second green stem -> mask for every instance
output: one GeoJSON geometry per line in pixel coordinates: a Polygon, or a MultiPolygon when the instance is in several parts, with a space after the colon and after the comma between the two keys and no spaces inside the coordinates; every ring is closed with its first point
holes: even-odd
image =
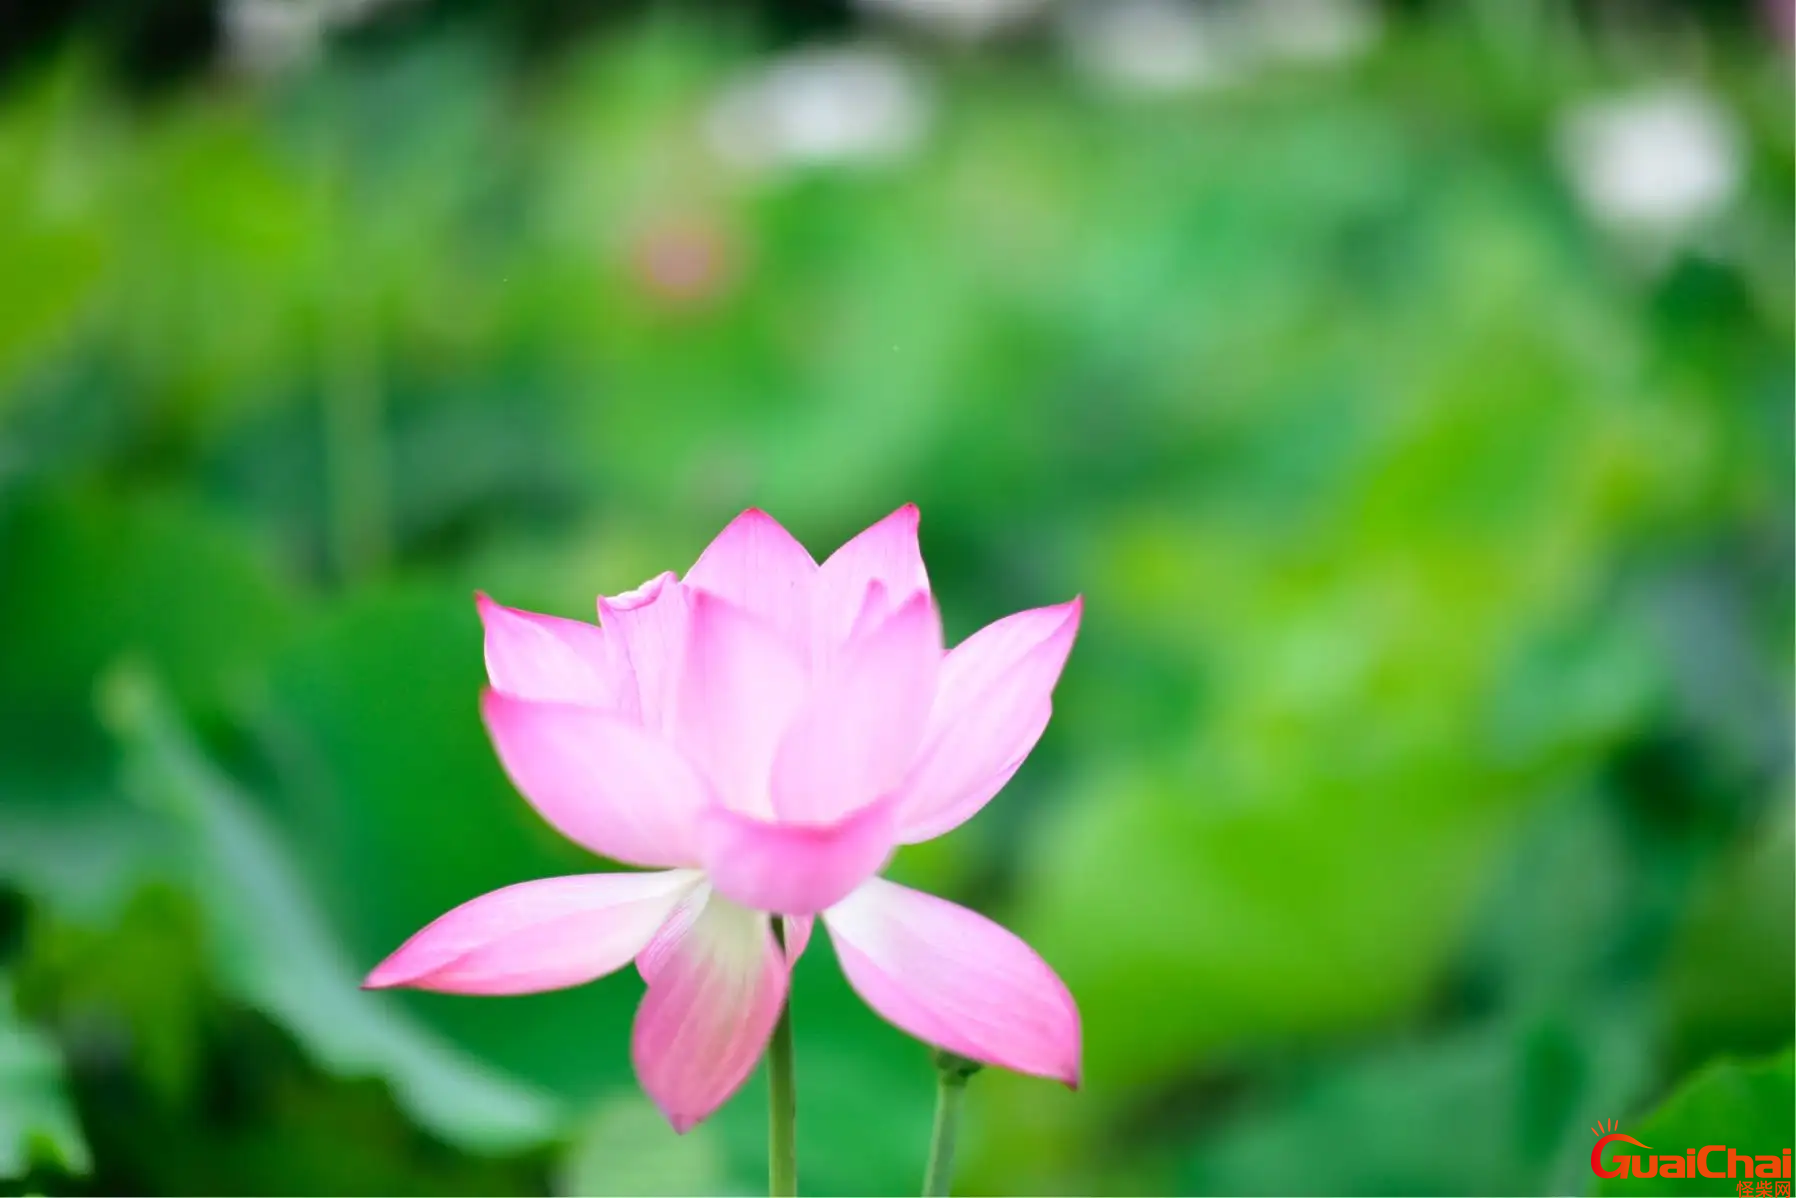
{"type": "MultiPolygon", "coordinates": [[[[771,1198],[795,1198],[797,1191],[797,1176],[795,1130],[796,1107],[794,1057],[789,997],[775,1025],[769,1048],[769,1191],[771,1198]]],[[[776,917],[773,922],[774,934],[783,954],[785,941],[784,919],[776,917]]]]}
{"type": "Polygon", "coordinates": [[[953,1164],[962,1106],[968,1080],[981,1067],[978,1062],[939,1049],[933,1054],[938,1073],[938,1092],[932,1136],[923,1189],[924,1198],[945,1198],[951,1191],[953,1164]]]}

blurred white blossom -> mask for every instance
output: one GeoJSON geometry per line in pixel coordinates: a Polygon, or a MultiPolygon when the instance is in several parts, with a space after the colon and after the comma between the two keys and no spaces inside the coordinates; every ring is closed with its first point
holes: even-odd
{"type": "Polygon", "coordinates": [[[226,0],[222,7],[222,28],[225,56],[232,69],[251,74],[265,74],[303,64],[315,57],[321,44],[323,30],[318,6],[298,0],[226,0]]]}
{"type": "Polygon", "coordinates": [[[708,114],[707,133],[716,151],[729,162],[751,171],[824,164],[887,161],[904,157],[920,143],[930,122],[931,106],[927,90],[913,69],[893,53],[869,45],[804,49],[777,59],[726,87],[708,114]]]}
{"type": "Polygon", "coordinates": [[[1230,14],[1186,0],[1084,0],[1069,7],[1062,23],[1063,41],[1075,64],[1099,81],[1125,91],[1168,92],[1228,84],[1240,76],[1248,65],[1241,54],[1241,42],[1230,14]]]}
{"type": "Polygon", "coordinates": [[[896,19],[949,39],[968,42],[980,40],[1014,29],[1028,22],[1049,6],[1049,0],[856,0],[857,6],[867,12],[896,19]]]}
{"type": "Polygon", "coordinates": [[[1263,56],[1319,63],[1352,59],[1369,50],[1376,42],[1382,29],[1378,11],[1369,0],[1268,0],[1252,6],[1254,39],[1263,56]]]}
{"type": "Polygon", "coordinates": [[[1656,239],[1673,238],[1727,207],[1738,187],[1742,168],[1740,138],[1732,117],[1711,96],[1690,86],[1668,86],[1632,95],[1584,102],[1564,114],[1557,131],[1558,151],[1576,192],[1594,219],[1618,231],[1656,239]]]}
{"type": "Polygon", "coordinates": [[[1102,83],[1130,92],[1175,92],[1234,84],[1278,60],[1317,63],[1349,59],[1368,50],[1381,32],[1376,10],[1365,0],[1078,0],[1067,6],[1060,24],[1061,41],[1077,66],[1102,83]]]}
{"type": "Polygon", "coordinates": [[[316,57],[329,30],[359,23],[381,9],[407,0],[222,0],[220,8],[224,55],[231,68],[249,74],[267,74],[304,65],[316,57]]]}

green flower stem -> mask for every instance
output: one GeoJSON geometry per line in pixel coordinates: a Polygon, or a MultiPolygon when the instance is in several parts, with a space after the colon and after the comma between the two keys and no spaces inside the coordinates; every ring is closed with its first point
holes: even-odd
{"type": "MultiPolygon", "coordinates": [[[[769,1191],[771,1198],[795,1198],[797,1191],[797,1174],[795,1132],[796,1107],[793,1038],[791,1024],[790,1002],[789,997],[774,1028],[769,1050],[769,1191]]],[[[785,942],[784,918],[773,919],[774,935],[783,953],[785,942]]]]}
{"type": "Polygon", "coordinates": [[[938,1073],[938,1092],[932,1137],[922,1194],[927,1198],[945,1198],[950,1192],[954,1156],[963,1101],[968,1079],[982,1067],[979,1063],[942,1050],[935,1050],[934,1058],[938,1073]]]}

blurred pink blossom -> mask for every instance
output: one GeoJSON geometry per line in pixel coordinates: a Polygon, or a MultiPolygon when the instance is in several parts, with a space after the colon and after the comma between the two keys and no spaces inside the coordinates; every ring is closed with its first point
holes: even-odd
{"type": "Polygon", "coordinates": [[[736,239],[717,221],[700,216],[673,216],[658,219],[636,233],[628,247],[630,273],[645,296],[667,308],[702,308],[720,299],[735,280],[740,254],[736,239]]]}
{"type": "Polygon", "coordinates": [[[1774,35],[1788,47],[1796,40],[1796,0],[1761,0],[1761,8],[1765,19],[1774,35]]]}
{"type": "Polygon", "coordinates": [[[508,609],[480,596],[490,682],[482,708],[503,765],[525,797],[564,835],[599,854],[656,872],[593,874],[523,882],[471,900],[428,925],[373,971],[365,984],[487,995],[534,992],[584,983],[635,961],[648,986],[634,1023],[633,1058],[642,1086],[681,1132],[712,1113],[752,1072],[786,1000],[789,972],[821,915],[850,983],[877,1012],[912,1035],[968,1058],[1078,1084],[1081,1034],[1077,1007],[1058,976],[1022,940],[973,911],[877,877],[898,845],[933,839],[973,816],[1015,773],[1048,724],[1051,694],[1077,633],[1082,601],[1021,612],[993,623],[947,653],[917,542],[918,510],[907,505],[852,539],[820,566],[771,516],[750,509],[724,529],[682,579],[668,572],[627,594],[598,600],[602,626],[508,609]],[[771,915],[785,915],[785,952],[773,936],[771,915]]]}

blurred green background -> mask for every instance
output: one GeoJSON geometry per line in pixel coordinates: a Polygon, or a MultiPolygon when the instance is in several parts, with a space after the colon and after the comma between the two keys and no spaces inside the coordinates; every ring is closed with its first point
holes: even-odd
{"type": "MultiPolygon", "coordinates": [[[[516,1000],[359,992],[359,976],[430,917],[502,883],[595,867],[511,792],[480,728],[477,587],[507,603],[590,619],[594,598],[687,563],[737,509],[766,506],[818,554],[911,500],[952,640],[1007,612],[1086,594],[1087,616],[1044,741],[1007,791],[968,827],[899,855],[893,875],[979,908],[1028,937],[1078,996],[1088,1041],[1084,1091],[987,1072],[972,1083],[962,1193],[1586,1193],[1598,1120],[1688,1144],[1792,1137],[1792,132],[1787,5],[1051,2],[583,6],[359,0],[178,0],[11,9],[0,90],[0,1191],[59,1193],[754,1193],[765,1177],[762,1079],[684,1139],[660,1124],[627,1067],[637,976],[516,1000]]],[[[795,978],[802,1184],[810,1193],[908,1193],[920,1177],[934,1090],[927,1054],[858,1003],[819,937],[795,978]]]]}

